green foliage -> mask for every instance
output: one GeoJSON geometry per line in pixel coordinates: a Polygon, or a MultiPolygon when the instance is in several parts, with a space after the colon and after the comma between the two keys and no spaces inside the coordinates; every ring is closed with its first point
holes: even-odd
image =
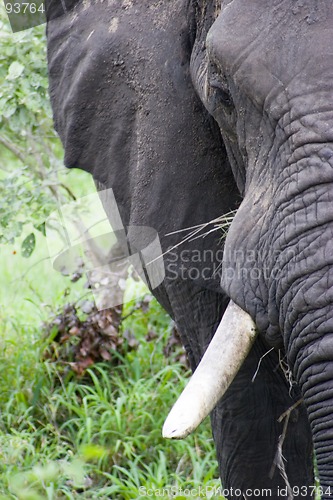
{"type": "MultiPolygon", "coordinates": [[[[184,368],[179,364],[170,365],[170,360],[163,355],[163,349],[170,331],[170,320],[154,300],[146,313],[138,310],[128,316],[123,327],[135,335],[139,343],[137,350],[121,353],[117,366],[105,363],[98,364],[88,370],[83,378],[78,379],[70,372],[66,374],[60,373],[56,365],[42,360],[41,353],[45,350],[46,341],[40,339],[40,328],[34,312],[39,311],[43,320],[49,308],[40,302],[47,297],[45,290],[53,295],[52,304],[69,299],[60,293],[61,285],[55,280],[58,276],[40,265],[32,268],[29,274],[30,287],[24,280],[18,289],[11,281],[13,273],[4,273],[12,264],[18,267],[23,259],[18,255],[11,255],[7,246],[6,258],[0,262],[3,286],[8,291],[13,285],[17,291],[12,295],[14,302],[13,307],[0,308],[0,475],[0,499],[87,499],[104,499],[126,500],[147,498],[143,491],[170,488],[180,489],[219,486],[215,454],[208,420],[195,435],[181,442],[167,441],[162,438],[161,429],[166,416],[185,384],[184,368]],[[148,343],[145,339],[148,331],[156,331],[157,337],[148,343]]],[[[125,316],[132,310],[133,305],[126,304],[125,316]]],[[[187,498],[179,494],[172,498],[187,498]]]]}
{"type": "Polygon", "coordinates": [[[0,42],[1,46],[0,59],[0,79],[1,83],[0,98],[0,108],[1,122],[6,128],[8,134],[20,134],[23,140],[28,137],[29,132],[48,135],[52,125],[52,116],[47,94],[48,85],[46,61],[46,49],[44,33],[46,27],[40,27],[13,34],[3,7],[0,13],[0,42]]]}
{"type": "MultiPolygon", "coordinates": [[[[197,434],[180,443],[162,439],[161,430],[166,415],[185,383],[184,368],[178,364],[170,366],[162,351],[170,329],[167,317],[161,310],[157,303],[153,300],[150,312],[134,314],[128,317],[126,326],[138,335],[140,346],[137,352],[128,351],[116,367],[102,362],[89,369],[81,380],[69,372],[65,377],[58,372],[56,365],[41,361],[39,353],[45,348],[39,338],[37,329],[24,327],[13,320],[7,325],[0,352],[0,369],[2,374],[0,390],[0,498],[36,499],[86,498],[143,499],[148,497],[142,492],[150,490],[197,488],[218,487],[215,456],[208,420],[197,434]],[[147,343],[138,331],[145,330],[148,323],[158,330],[159,341],[147,343]]],[[[184,498],[180,493],[172,498],[184,498]]]]}
{"type": "MultiPolygon", "coordinates": [[[[2,4],[0,10],[0,184],[0,242],[14,242],[21,234],[25,225],[32,223],[36,229],[40,228],[45,219],[56,206],[56,202],[70,197],[71,193],[59,178],[58,172],[62,167],[61,157],[62,153],[60,143],[53,128],[52,114],[48,96],[48,87],[46,58],[45,27],[43,26],[13,34],[2,4]]],[[[24,250],[26,257],[29,254],[24,250]]]]}
{"type": "MultiPolygon", "coordinates": [[[[132,332],[139,344],[136,350],[123,350],[118,356],[117,365],[110,363],[99,363],[88,369],[84,377],[78,378],[70,372],[63,373],[56,365],[41,359],[48,341],[41,339],[40,325],[56,307],[83,296],[87,291],[80,280],[71,285],[70,295],[64,296],[64,289],[68,284],[66,278],[55,272],[47,261],[39,262],[43,243],[39,243],[29,263],[37,260],[24,280],[20,275],[27,265],[27,261],[18,253],[13,255],[10,247],[6,246],[0,264],[4,295],[0,297],[0,486],[0,500],[24,500],[101,499],[124,500],[148,498],[144,491],[172,487],[178,489],[218,486],[216,459],[208,419],[193,436],[179,442],[164,440],[161,435],[162,423],[186,382],[186,373],[183,366],[178,363],[172,364],[162,353],[171,329],[170,321],[155,300],[151,300],[148,311],[136,310],[132,313],[134,305],[128,302],[125,307],[123,329],[132,332]],[[149,330],[158,334],[149,343],[145,340],[149,330]]],[[[187,497],[180,494],[172,497],[179,500],[187,497]]],[[[152,499],[161,498],[153,494],[152,499]]]]}

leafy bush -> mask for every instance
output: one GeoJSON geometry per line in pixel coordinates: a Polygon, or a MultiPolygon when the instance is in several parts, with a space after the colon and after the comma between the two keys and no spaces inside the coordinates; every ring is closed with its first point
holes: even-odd
{"type": "MultiPolygon", "coordinates": [[[[58,175],[62,167],[61,157],[62,153],[60,143],[53,128],[52,115],[48,94],[47,66],[46,61],[45,26],[12,34],[6,13],[2,5],[0,5],[0,174],[0,242],[14,242],[26,225],[32,223],[36,229],[43,232],[45,219],[56,206],[57,201],[74,197],[58,175]]],[[[34,249],[36,238],[30,236],[23,245],[24,256],[29,256],[34,249]]]]}

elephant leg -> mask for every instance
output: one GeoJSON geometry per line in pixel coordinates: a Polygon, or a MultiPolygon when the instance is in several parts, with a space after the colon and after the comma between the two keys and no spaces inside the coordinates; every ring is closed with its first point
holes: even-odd
{"type": "Polygon", "coordinates": [[[222,483],[224,488],[231,491],[227,500],[263,498],[313,498],[313,462],[312,439],[306,411],[303,404],[299,404],[289,415],[288,421],[278,422],[279,417],[301,399],[298,390],[291,387],[280,366],[278,354],[275,350],[268,353],[269,348],[259,337],[237,376],[225,395],[213,411],[211,417],[214,439],[216,445],[222,483]],[[288,496],[288,483],[294,495],[288,496]],[[283,440],[282,453],[278,446],[283,440]],[[278,464],[283,464],[280,471],[278,464]]]}

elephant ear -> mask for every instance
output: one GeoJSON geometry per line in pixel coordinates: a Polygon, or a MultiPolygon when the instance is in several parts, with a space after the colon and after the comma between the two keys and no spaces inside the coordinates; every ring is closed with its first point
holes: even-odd
{"type": "Polygon", "coordinates": [[[131,43],[125,50],[124,45],[128,40],[125,28],[119,20],[117,8],[109,7],[106,2],[86,7],[81,0],[66,1],[66,10],[64,14],[59,0],[48,0],[50,18],[47,29],[48,47],[49,89],[54,119],[54,124],[63,144],[65,152],[64,162],[66,167],[83,169],[92,174],[96,180],[108,186],[108,176],[112,169],[119,181],[126,185],[130,152],[135,149],[136,134],[134,130],[137,100],[134,82],[129,83],[128,67],[133,67],[135,47],[131,43]]]}
{"type": "MultiPolygon", "coordinates": [[[[212,254],[207,267],[210,280],[200,272],[190,276],[199,286],[221,291],[219,271],[220,267],[221,237],[219,231],[209,231],[207,224],[238,207],[239,198],[218,126],[199,100],[190,77],[190,61],[194,32],[185,1],[171,0],[164,2],[133,2],[121,0],[113,2],[95,2],[86,7],[80,2],[67,14],[48,22],[48,54],[50,89],[55,125],[64,146],[66,166],[79,168],[88,171],[98,183],[112,189],[121,214],[124,227],[145,226],[152,227],[159,235],[165,259],[178,274],[183,262],[181,255],[184,239],[187,251],[202,253],[201,263],[206,262],[204,255],[212,254]],[[202,226],[202,238],[185,238],[186,229],[202,226]]],[[[191,268],[191,258],[186,265],[191,268]]]]}
{"type": "MultiPolygon", "coordinates": [[[[229,203],[225,211],[225,198],[229,199],[229,187],[226,193],[221,193],[225,185],[233,182],[218,126],[203,108],[193,87],[189,72],[189,67],[194,36],[193,24],[188,21],[194,18],[180,1],[172,0],[155,5],[144,2],[124,2],[98,2],[88,7],[78,1],[71,11],[49,21],[47,30],[48,46],[49,87],[55,126],[65,150],[64,162],[67,167],[76,167],[90,172],[97,181],[115,190],[121,203],[135,197],[136,202],[133,208],[146,205],[154,186],[156,201],[160,191],[172,190],[169,212],[173,212],[177,200],[178,218],[168,229],[173,230],[206,222],[233,208],[229,203]],[[203,190],[215,194],[209,207],[194,202],[201,197],[203,190]],[[183,215],[180,207],[180,203],[184,204],[183,215]],[[187,186],[185,198],[183,185],[187,186]],[[200,212],[196,218],[191,215],[200,212]]],[[[158,214],[159,208],[151,206],[151,211],[158,214]]],[[[136,214],[142,224],[143,215],[136,214]]],[[[54,0],[48,0],[51,10],[54,0]]]]}

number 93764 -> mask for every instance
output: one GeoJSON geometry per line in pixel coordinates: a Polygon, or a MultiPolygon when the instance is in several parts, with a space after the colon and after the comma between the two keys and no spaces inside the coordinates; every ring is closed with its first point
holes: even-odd
{"type": "Polygon", "coordinates": [[[43,2],[39,4],[38,3],[22,2],[14,2],[16,3],[5,2],[5,7],[7,14],[27,14],[44,13],[45,11],[45,7],[43,2]]]}

